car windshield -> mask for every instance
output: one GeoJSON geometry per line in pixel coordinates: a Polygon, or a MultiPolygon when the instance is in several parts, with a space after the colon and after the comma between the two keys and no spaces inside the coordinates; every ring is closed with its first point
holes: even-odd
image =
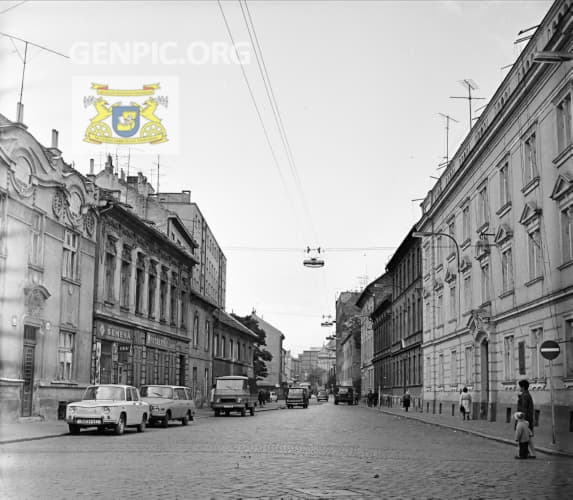
{"type": "Polygon", "coordinates": [[[243,390],[245,380],[241,379],[224,379],[222,380],[217,380],[216,385],[216,390],[243,390]]]}
{"type": "Polygon", "coordinates": [[[160,398],[173,399],[173,392],[172,388],[168,387],[156,386],[145,386],[141,388],[141,397],[156,397],[160,398]]]}
{"type": "Polygon", "coordinates": [[[92,386],[87,388],[83,396],[83,400],[125,400],[125,395],[123,387],[97,386],[92,386]]]}

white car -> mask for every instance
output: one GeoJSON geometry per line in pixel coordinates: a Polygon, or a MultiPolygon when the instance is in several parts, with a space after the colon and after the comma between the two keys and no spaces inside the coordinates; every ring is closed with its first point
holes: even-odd
{"type": "Polygon", "coordinates": [[[144,432],[149,414],[149,404],[141,400],[138,390],[133,386],[108,384],[87,386],[81,401],[68,404],[66,410],[66,419],[71,434],[79,434],[81,428],[96,427],[100,432],[108,428],[113,429],[116,435],[122,435],[126,427],[136,427],[138,432],[144,432]]]}
{"type": "Polygon", "coordinates": [[[271,402],[277,402],[278,400],[278,396],[276,392],[270,392],[270,393],[269,397],[271,402]]]}

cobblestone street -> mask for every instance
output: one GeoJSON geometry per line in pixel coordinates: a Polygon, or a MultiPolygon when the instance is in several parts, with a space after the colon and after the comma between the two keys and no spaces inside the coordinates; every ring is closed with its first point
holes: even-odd
{"type": "Polygon", "coordinates": [[[573,486],[570,458],[538,454],[537,460],[515,460],[513,446],[454,431],[353,406],[335,405],[331,402],[300,409],[260,412],[254,417],[235,416],[198,419],[185,428],[174,422],[169,429],[149,428],[141,435],[132,430],[121,436],[85,432],[43,440],[2,445],[2,498],[18,499],[37,498],[160,498],[224,499],[415,498],[567,498],[573,486]]]}

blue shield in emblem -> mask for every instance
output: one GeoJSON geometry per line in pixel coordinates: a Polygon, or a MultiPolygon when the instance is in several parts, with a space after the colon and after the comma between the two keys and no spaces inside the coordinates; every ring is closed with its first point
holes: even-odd
{"type": "Polygon", "coordinates": [[[139,106],[112,106],[112,126],[117,135],[124,137],[130,137],[137,133],[140,125],[140,110],[139,106]]]}

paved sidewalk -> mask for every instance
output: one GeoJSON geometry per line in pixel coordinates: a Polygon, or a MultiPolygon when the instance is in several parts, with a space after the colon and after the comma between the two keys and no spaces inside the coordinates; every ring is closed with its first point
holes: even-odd
{"type": "MultiPolygon", "coordinates": [[[[409,418],[467,433],[516,446],[514,439],[514,422],[492,422],[484,420],[462,420],[460,416],[454,416],[442,414],[423,413],[419,411],[412,411],[412,407],[408,413],[402,408],[378,407],[371,410],[403,418],[409,418]]],[[[550,426],[535,427],[534,444],[537,452],[573,457],[573,432],[556,436],[556,444],[552,444],[552,431],[550,426]]]]}
{"type": "MultiPolygon", "coordinates": [[[[18,422],[0,424],[0,445],[4,444],[50,438],[61,436],[69,434],[67,423],[63,420],[43,420],[39,417],[31,417],[29,418],[23,418],[18,422]]],[[[285,408],[284,402],[267,403],[263,408],[257,406],[256,412],[281,409],[285,408]]],[[[200,408],[196,410],[196,419],[210,418],[214,416],[213,411],[209,408],[200,408]]]]}

